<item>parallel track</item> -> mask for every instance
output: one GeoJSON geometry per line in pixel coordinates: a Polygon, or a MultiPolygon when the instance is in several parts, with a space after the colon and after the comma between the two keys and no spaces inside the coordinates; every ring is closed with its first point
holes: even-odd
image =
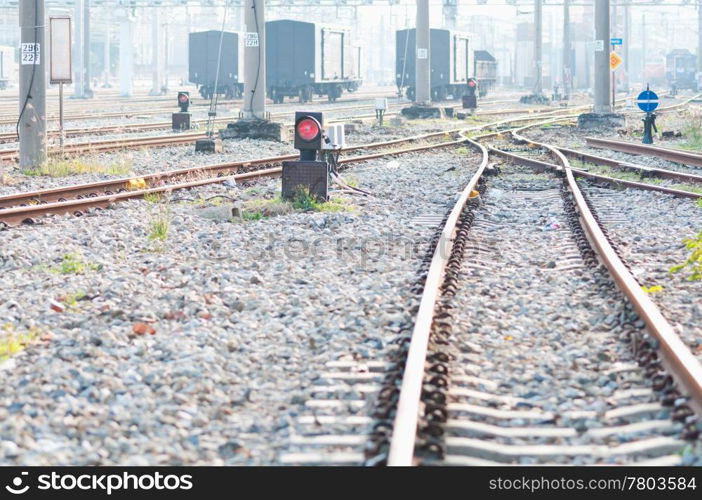
{"type": "MultiPolygon", "coordinates": [[[[453,208],[441,232],[428,271],[406,358],[387,457],[388,465],[411,465],[419,463],[417,443],[421,444],[422,451],[419,455],[441,460],[446,450],[442,449],[440,436],[446,426],[446,413],[439,410],[443,406],[440,395],[451,382],[439,352],[430,351],[448,340],[446,334],[440,335],[445,320],[436,317],[441,296],[449,290],[454,290],[461,258],[449,265],[456,252],[461,256],[473,217],[471,209],[465,220],[470,193],[481,188],[489,157],[488,148],[470,140],[472,145],[480,150],[483,158],[477,171],[453,208]],[[426,366],[436,367],[436,372],[426,373],[426,366]],[[431,391],[438,391],[434,400],[431,391]]],[[[653,387],[660,393],[664,405],[675,405],[673,420],[689,422],[682,432],[683,439],[696,439],[694,412],[702,412],[702,367],[678,336],[653,302],[643,291],[612,246],[580,190],[567,158],[553,146],[534,143],[514,132],[516,139],[547,150],[559,161],[558,165],[515,154],[509,156],[509,160],[561,176],[566,198],[572,200],[571,216],[577,214],[573,224],[581,228],[590,244],[580,241],[579,245],[594,250],[614,281],[644,322],[651,338],[632,330],[631,337],[638,359],[647,376],[654,379],[653,387]]],[[[452,438],[446,444],[454,458],[452,463],[475,464],[511,462],[521,456],[531,455],[545,459],[562,454],[578,454],[604,457],[613,456],[660,456],[659,463],[671,463],[675,455],[665,455],[685,443],[671,438],[652,438],[639,444],[610,450],[594,447],[521,447],[484,441],[485,436],[501,436],[508,441],[517,436],[539,436],[540,429],[508,429],[483,426],[469,418],[452,422],[450,428],[484,436],[477,440],[452,438]]],[[[500,397],[468,391],[472,399],[500,397]]],[[[571,430],[554,430],[551,436],[555,437],[560,431],[564,436],[571,430]]]]}

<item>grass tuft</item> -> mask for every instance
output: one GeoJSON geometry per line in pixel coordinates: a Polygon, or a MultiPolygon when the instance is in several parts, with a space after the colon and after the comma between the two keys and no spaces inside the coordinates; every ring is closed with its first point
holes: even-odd
{"type": "Polygon", "coordinates": [[[63,255],[58,266],[51,268],[51,271],[61,274],[83,274],[87,271],[96,270],[102,270],[102,265],[84,261],[81,255],[72,253],[63,255]]]}
{"type": "Polygon", "coordinates": [[[81,158],[63,158],[51,157],[45,164],[38,168],[20,170],[23,175],[34,177],[44,176],[53,177],[65,177],[74,175],[89,174],[93,173],[113,175],[125,175],[129,174],[132,168],[131,160],[125,157],[121,157],[112,163],[106,165],[94,160],[81,158]]]}

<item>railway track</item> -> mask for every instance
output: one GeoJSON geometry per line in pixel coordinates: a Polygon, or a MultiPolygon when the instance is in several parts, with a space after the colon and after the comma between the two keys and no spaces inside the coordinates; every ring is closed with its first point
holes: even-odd
{"type": "Polygon", "coordinates": [[[433,216],[431,222],[440,224],[415,286],[422,294],[412,331],[399,336],[389,361],[352,360],[327,363],[329,384],[316,386],[309,414],[299,417],[302,434],[292,438],[292,451],[282,456],[284,464],[350,464],[355,463],[401,465],[426,464],[467,465],[538,464],[599,464],[680,465],[682,448],[693,445],[700,454],[698,417],[702,408],[702,367],[628,270],[578,186],[575,175],[584,177],[556,147],[530,142],[518,132],[511,133],[516,151],[505,152],[483,142],[498,137],[494,133],[473,137],[482,157],[479,168],[446,216],[433,216]],[[579,353],[546,367],[539,354],[553,350],[553,344],[579,353]],[[583,376],[556,391],[562,374],[582,370],[583,376]],[[372,417],[362,413],[368,394],[375,396],[376,404],[372,417]],[[498,179],[488,157],[501,156],[498,179]],[[558,297],[569,297],[567,314],[560,310],[558,297]],[[538,270],[520,281],[519,277],[536,265],[538,270]],[[370,441],[359,429],[373,429],[370,441]],[[533,384],[533,372],[546,372],[533,384]],[[561,221],[540,220],[543,213],[561,221]],[[503,354],[511,342],[519,345],[503,354]],[[543,159],[552,154],[558,163],[543,159]],[[598,307],[608,315],[597,316],[598,307]]]}
{"type": "MultiPolygon", "coordinates": [[[[677,452],[698,435],[694,410],[702,410],[702,368],[619,258],[581,192],[567,160],[547,178],[516,168],[517,180],[491,181],[484,177],[489,152],[485,148],[480,168],[464,191],[444,227],[431,261],[406,360],[387,459],[389,465],[409,465],[419,462],[469,465],[516,463],[679,463],[677,452]],[[613,350],[619,336],[633,346],[631,356],[619,351],[608,375],[617,378],[629,373],[627,384],[616,384],[621,390],[600,409],[604,411],[579,410],[556,416],[543,404],[532,404],[536,398],[510,390],[509,376],[493,376],[515,361],[538,364],[538,356],[502,355],[503,343],[495,339],[516,329],[520,320],[502,325],[499,332],[469,326],[494,321],[487,312],[463,319],[464,330],[453,327],[460,310],[472,302],[471,295],[483,288],[493,302],[502,303],[506,293],[524,299],[515,287],[495,285],[496,291],[483,279],[495,272],[506,281],[518,273],[519,261],[533,252],[524,250],[527,242],[546,252],[556,247],[558,256],[539,278],[547,282],[545,298],[558,293],[545,276],[572,274],[564,283],[556,279],[558,287],[576,284],[566,295],[591,305],[595,299],[590,282],[619,300],[612,324],[605,324],[598,338],[613,350]],[[568,226],[557,228],[550,239],[540,235],[523,239],[516,248],[494,248],[515,232],[504,233],[496,213],[523,231],[534,225],[534,213],[525,209],[522,200],[537,213],[557,214],[568,226]],[[498,198],[488,198],[480,209],[469,205],[469,192],[484,191],[493,182],[500,191],[498,198]],[[609,438],[625,432],[635,437],[629,443],[613,445],[609,438]],[[487,370],[475,362],[489,348],[492,370],[487,370]],[[609,274],[597,272],[596,264],[603,261],[609,274]]],[[[572,391],[570,398],[593,398],[586,383],[572,391]]],[[[541,314],[557,313],[550,299],[535,307],[541,314]]],[[[529,350],[548,349],[545,343],[525,338],[529,350]]],[[[551,332],[543,331],[551,343],[569,334],[566,330],[551,340],[551,332]]],[[[557,394],[557,398],[568,401],[568,394],[557,394]]],[[[537,167],[528,159],[529,168],[537,167]]]]}
{"type": "MultiPolygon", "coordinates": [[[[297,158],[296,154],[276,157],[216,164],[193,168],[160,172],[142,176],[135,176],[93,183],[0,196],[0,223],[10,227],[25,222],[33,222],[36,217],[43,215],[73,213],[80,216],[86,208],[102,208],[120,200],[139,198],[147,194],[156,194],[230,180],[237,182],[279,175],[281,162],[297,158]]],[[[453,134],[465,131],[473,132],[488,128],[541,119],[531,115],[522,115],[468,128],[424,134],[406,138],[347,148],[345,153],[352,153],[370,149],[375,150],[389,149],[390,151],[341,159],[341,163],[362,161],[385,155],[419,151],[432,148],[456,145],[465,139],[445,140],[453,134]],[[427,141],[432,144],[396,149],[400,145],[427,141]]],[[[557,115],[573,110],[555,110],[550,114],[557,115]]]]}
{"type": "Polygon", "coordinates": [[[618,140],[592,137],[587,137],[586,142],[588,146],[637,155],[646,155],[655,157],[674,162],[702,167],[702,155],[698,153],[663,147],[618,140]]]}
{"type": "MultiPolygon", "coordinates": [[[[157,122],[139,123],[83,128],[65,129],[65,137],[76,137],[90,135],[99,135],[115,133],[138,132],[157,130],[169,130],[172,126],[171,121],[155,121],[157,122]]],[[[374,111],[374,105],[345,105],[343,106],[326,106],[324,111],[335,113],[341,111],[356,111],[363,110],[374,111]]],[[[522,113],[526,111],[522,108],[514,108],[512,109],[485,110],[479,109],[477,116],[493,116],[522,113]]],[[[11,142],[16,142],[17,136],[15,131],[9,132],[0,132],[0,143],[11,142]]],[[[290,114],[289,110],[271,113],[271,119],[286,119],[290,114]]],[[[120,113],[106,113],[105,117],[121,117],[141,115],[146,114],[140,111],[130,115],[120,113]]],[[[235,119],[232,115],[214,119],[215,124],[225,124],[235,119]]],[[[206,119],[192,121],[193,127],[204,127],[207,123],[206,119]]],[[[350,116],[346,119],[375,118],[375,113],[358,116],[350,116]]],[[[536,113],[547,113],[551,111],[547,108],[540,109],[536,108],[529,112],[536,113]]],[[[389,107],[399,109],[407,104],[390,102],[389,107]]],[[[49,130],[48,137],[59,137],[59,130],[49,130]]],[[[482,102],[480,106],[486,106],[505,102],[506,101],[482,102]]],[[[90,119],[90,115],[82,115],[76,119],[90,119]]],[[[396,115],[397,111],[386,113],[386,117],[396,115]]],[[[173,108],[167,108],[166,112],[173,111],[173,108]]],[[[454,105],[456,103],[444,103],[454,105]]]]}

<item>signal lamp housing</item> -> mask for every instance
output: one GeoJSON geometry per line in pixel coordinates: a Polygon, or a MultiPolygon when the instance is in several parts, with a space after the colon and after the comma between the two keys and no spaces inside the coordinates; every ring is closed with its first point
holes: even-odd
{"type": "Polygon", "coordinates": [[[317,151],[323,149],[323,116],[321,112],[296,112],[295,116],[294,139],[294,148],[300,150],[313,150],[317,151]]]}
{"type": "Polygon", "coordinates": [[[187,112],[190,104],[190,101],[189,92],[185,91],[179,91],[177,97],[177,101],[180,108],[181,112],[187,112]]]}

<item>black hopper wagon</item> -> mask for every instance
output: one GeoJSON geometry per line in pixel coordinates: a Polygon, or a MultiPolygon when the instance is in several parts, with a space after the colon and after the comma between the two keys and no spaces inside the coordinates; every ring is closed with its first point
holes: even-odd
{"type": "Polygon", "coordinates": [[[198,85],[199,91],[203,98],[210,99],[215,92],[215,83],[217,86],[216,93],[230,99],[243,96],[244,78],[244,65],[242,35],[237,32],[223,32],[215,30],[201,32],[194,32],[189,34],[189,81],[198,85]],[[221,40],[221,56],[219,64],[219,74],[217,78],[218,56],[220,52],[220,38],[221,40]]]}
{"type": "MultiPolygon", "coordinates": [[[[441,101],[448,98],[459,99],[468,92],[468,80],[475,77],[473,43],[471,35],[467,33],[443,29],[430,29],[430,46],[431,98],[435,101],[441,101]]],[[[415,29],[404,29],[396,31],[396,84],[400,92],[405,94],[409,99],[414,100],[415,92],[415,60],[417,56],[415,29]]]]}
{"type": "Polygon", "coordinates": [[[474,75],[478,82],[478,88],[479,96],[484,97],[495,86],[497,78],[497,62],[494,56],[492,56],[487,50],[474,50],[474,60],[475,66],[474,75]]]}
{"type": "Polygon", "coordinates": [[[666,55],[665,66],[665,72],[666,78],[671,87],[675,89],[683,89],[698,90],[698,84],[696,76],[697,68],[697,57],[687,49],[674,49],[666,55]]]}
{"type": "Polygon", "coordinates": [[[275,103],[282,103],[285,97],[297,97],[303,103],[311,100],[314,94],[327,96],[330,102],[336,101],[344,91],[353,92],[359,88],[362,82],[360,74],[360,49],[351,45],[351,35],[348,29],[333,27],[316,23],[290,20],[275,20],[266,23],[266,83],[268,96],[275,103]]]}

